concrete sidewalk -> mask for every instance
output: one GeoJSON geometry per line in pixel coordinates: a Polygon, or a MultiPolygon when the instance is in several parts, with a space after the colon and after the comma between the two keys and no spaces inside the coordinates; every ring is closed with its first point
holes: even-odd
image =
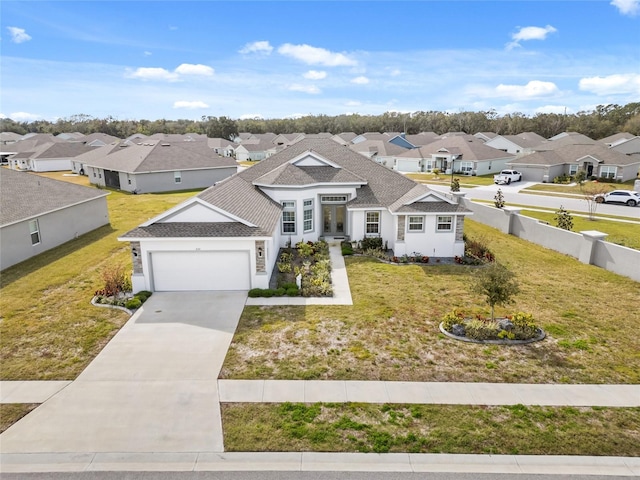
{"type": "Polygon", "coordinates": [[[640,385],[518,384],[435,382],[431,383],[378,381],[307,381],[285,380],[218,380],[219,401],[231,403],[235,402],[260,403],[298,402],[302,403],[325,402],[336,402],[430,404],[500,405],[580,406],[615,407],[640,407],[640,385]]]}
{"type": "Polygon", "coordinates": [[[486,455],[424,454],[395,453],[385,454],[292,452],[288,453],[231,453],[209,452],[161,453],[135,454],[115,452],[111,453],[23,454],[4,454],[0,456],[0,473],[112,471],[131,472],[170,471],[290,471],[345,472],[459,472],[527,474],[622,476],[637,477],[640,473],[640,458],[629,457],[486,455]]]}
{"type": "Polygon", "coordinates": [[[73,382],[69,381],[0,381],[0,404],[23,403],[43,403],[73,382]]]}

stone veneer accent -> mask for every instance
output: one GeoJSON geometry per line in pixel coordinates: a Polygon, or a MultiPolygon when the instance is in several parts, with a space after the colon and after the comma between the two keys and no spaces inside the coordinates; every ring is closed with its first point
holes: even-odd
{"type": "Polygon", "coordinates": [[[130,242],[131,255],[132,259],[133,271],[134,274],[143,274],[143,267],[142,262],[140,242],[130,242]]]}
{"type": "Polygon", "coordinates": [[[266,273],[266,252],[265,241],[255,241],[255,248],[256,268],[256,272],[261,273],[266,273]],[[259,250],[262,249],[262,256],[259,256],[259,250]]]}
{"type": "Polygon", "coordinates": [[[398,218],[397,239],[399,241],[404,241],[405,239],[405,228],[406,216],[401,214],[398,218]]]}
{"type": "Polygon", "coordinates": [[[458,242],[462,242],[463,240],[464,224],[465,217],[463,215],[459,215],[458,217],[457,215],[455,241],[458,242]]]}

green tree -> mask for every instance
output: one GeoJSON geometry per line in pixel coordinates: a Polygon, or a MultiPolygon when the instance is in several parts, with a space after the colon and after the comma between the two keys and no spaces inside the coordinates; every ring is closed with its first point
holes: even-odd
{"type": "Polygon", "coordinates": [[[570,231],[573,229],[573,218],[571,214],[561,205],[554,218],[557,227],[563,229],[570,231]]]}
{"type": "Polygon", "coordinates": [[[501,209],[505,206],[506,202],[505,202],[503,194],[500,188],[499,188],[496,193],[494,197],[494,204],[496,208],[500,208],[501,209]]]}
{"type": "Polygon", "coordinates": [[[460,190],[460,182],[458,178],[453,178],[452,182],[451,183],[451,192],[459,192],[460,190]]]}
{"type": "Polygon", "coordinates": [[[495,320],[495,315],[494,311],[496,305],[505,305],[513,302],[512,298],[520,292],[519,285],[515,278],[515,274],[498,262],[494,262],[478,270],[476,274],[473,278],[472,287],[473,292],[483,296],[491,309],[491,321],[495,320]]]}

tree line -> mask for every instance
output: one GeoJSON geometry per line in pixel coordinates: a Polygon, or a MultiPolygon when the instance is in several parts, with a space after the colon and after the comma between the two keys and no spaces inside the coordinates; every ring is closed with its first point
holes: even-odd
{"type": "Polygon", "coordinates": [[[633,135],[640,135],[640,101],[622,106],[614,104],[597,106],[593,111],[583,111],[573,114],[539,113],[531,116],[516,112],[499,116],[495,110],[474,112],[468,111],[453,113],[434,111],[419,111],[411,113],[387,112],[377,115],[344,114],[335,116],[323,115],[309,115],[296,118],[272,119],[234,119],[224,116],[202,116],[200,120],[179,119],[175,120],[123,120],[112,117],[98,118],[83,114],[59,119],[54,122],[43,120],[20,122],[7,118],[0,119],[1,130],[21,134],[32,133],[50,133],[55,135],[66,132],[78,132],[85,134],[99,132],[122,138],[138,133],[149,135],[158,133],[175,134],[197,133],[206,135],[211,138],[232,138],[240,132],[285,134],[290,133],[303,133],[312,134],[328,132],[334,134],[345,132],[360,134],[367,132],[405,132],[409,134],[432,132],[439,134],[450,132],[462,132],[473,134],[480,132],[494,132],[501,135],[513,135],[525,132],[534,132],[546,138],[568,131],[578,132],[597,140],[619,132],[627,132],[633,135]]]}

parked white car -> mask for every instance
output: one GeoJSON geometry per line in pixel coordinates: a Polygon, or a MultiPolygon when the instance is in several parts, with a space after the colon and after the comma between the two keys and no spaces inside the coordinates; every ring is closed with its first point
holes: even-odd
{"type": "Polygon", "coordinates": [[[494,175],[494,184],[509,184],[513,182],[520,181],[522,180],[522,175],[520,172],[513,170],[501,170],[500,174],[494,175]]]}
{"type": "Polygon", "coordinates": [[[629,190],[616,190],[603,194],[597,194],[594,198],[597,203],[620,203],[625,204],[629,206],[635,206],[640,204],[640,193],[635,191],[629,190]]]}

